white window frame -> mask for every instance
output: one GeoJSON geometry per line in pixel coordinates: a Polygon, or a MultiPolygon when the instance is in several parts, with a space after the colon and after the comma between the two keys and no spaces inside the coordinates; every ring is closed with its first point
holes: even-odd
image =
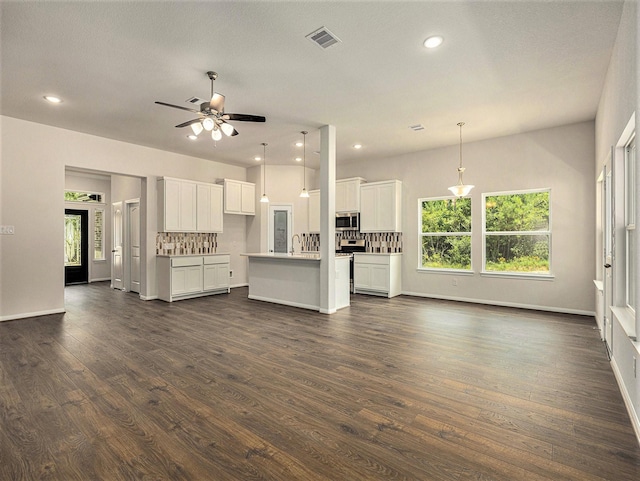
{"type": "Polygon", "coordinates": [[[624,147],[624,171],[625,179],[624,183],[625,235],[625,275],[624,302],[627,309],[635,316],[637,304],[637,281],[636,274],[637,270],[632,269],[632,260],[638,261],[636,252],[630,252],[630,243],[629,238],[632,233],[635,234],[636,250],[637,252],[636,209],[636,204],[637,158],[636,139],[634,131],[624,147]],[[630,287],[635,288],[636,292],[635,304],[630,304],[630,287]]]}
{"type": "Polygon", "coordinates": [[[481,275],[489,277],[503,277],[533,279],[554,279],[552,268],[553,264],[552,259],[552,201],[551,188],[540,188],[538,189],[532,189],[508,191],[482,193],[482,268],[481,275]],[[487,234],[486,227],[486,207],[487,197],[507,195],[538,193],[547,192],[549,196],[549,215],[548,230],[544,231],[492,231],[487,234]],[[518,235],[525,236],[530,235],[534,236],[547,235],[549,239],[549,273],[533,273],[506,271],[486,271],[486,244],[487,236],[497,236],[499,235],[518,235]]]}
{"type": "MultiPolygon", "coordinates": [[[[422,267],[422,241],[423,237],[434,236],[466,236],[470,238],[472,244],[473,240],[472,233],[473,229],[472,214],[470,221],[471,231],[467,232],[440,232],[426,233],[422,232],[422,203],[426,201],[456,200],[455,196],[446,196],[442,197],[418,198],[418,215],[417,219],[418,225],[417,232],[418,230],[418,254],[417,258],[418,262],[417,270],[421,272],[453,273],[458,274],[473,274],[473,248],[471,249],[470,260],[470,269],[460,269],[429,267],[422,267]]],[[[471,200],[471,196],[467,196],[463,197],[471,200]]],[[[473,210],[473,202],[472,207],[473,210]]]]}

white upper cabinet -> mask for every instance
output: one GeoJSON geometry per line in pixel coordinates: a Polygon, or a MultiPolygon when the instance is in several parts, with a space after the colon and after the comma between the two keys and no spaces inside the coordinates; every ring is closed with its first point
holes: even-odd
{"type": "Polygon", "coordinates": [[[197,184],[197,214],[196,219],[198,232],[216,232],[218,233],[223,231],[223,186],[212,184],[197,184]]]}
{"type": "Polygon", "coordinates": [[[361,183],[365,182],[365,179],[358,177],[354,178],[336,180],[335,201],[335,208],[336,212],[360,212],[360,189],[361,183]]]}
{"type": "Polygon", "coordinates": [[[309,233],[320,233],[320,190],[313,190],[309,191],[308,206],[308,229],[309,233]]]}
{"type": "Polygon", "coordinates": [[[360,232],[402,232],[402,182],[397,180],[390,181],[376,182],[364,184],[360,185],[361,196],[360,201],[361,205],[360,214],[360,232]]]}
{"type": "Polygon", "coordinates": [[[163,178],[158,180],[158,232],[222,232],[222,187],[217,185],[171,178],[163,178]]]}
{"type": "Polygon", "coordinates": [[[228,179],[224,179],[223,183],[224,187],[224,213],[230,214],[249,215],[255,215],[255,184],[246,182],[228,179]]]}
{"type": "Polygon", "coordinates": [[[196,183],[178,179],[164,178],[158,180],[158,230],[164,232],[196,232],[196,183]]]}

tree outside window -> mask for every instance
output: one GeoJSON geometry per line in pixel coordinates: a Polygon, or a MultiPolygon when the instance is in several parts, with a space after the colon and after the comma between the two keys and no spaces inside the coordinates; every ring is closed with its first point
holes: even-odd
{"type": "Polygon", "coordinates": [[[551,244],[550,209],[550,190],[534,191],[488,194],[483,195],[485,208],[483,229],[484,239],[484,271],[517,274],[550,275],[550,248],[551,244]]]}
{"type": "Polygon", "coordinates": [[[453,198],[419,199],[420,215],[420,263],[419,268],[426,269],[471,270],[471,198],[466,197],[457,199],[453,198]]]}

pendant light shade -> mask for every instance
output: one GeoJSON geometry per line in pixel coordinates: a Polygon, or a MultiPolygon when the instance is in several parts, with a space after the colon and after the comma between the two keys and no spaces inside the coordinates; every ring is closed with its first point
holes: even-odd
{"type": "Polygon", "coordinates": [[[309,194],[307,190],[306,189],[306,136],[308,132],[309,131],[300,131],[303,135],[303,188],[300,194],[301,199],[302,198],[308,198],[309,194]]]}
{"type": "Polygon", "coordinates": [[[463,197],[469,194],[474,186],[469,184],[465,185],[463,182],[463,174],[465,169],[462,165],[462,128],[465,123],[460,121],[457,125],[460,127],[460,150],[458,173],[458,184],[447,188],[457,197],[463,197]]]}
{"type": "Polygon", "coordinates": [[[269,199],[266,194],[266,149],[267,143],[262,143],[263,149],[263,194],[260,200],[261,203],[269,203],[269,199]]]}

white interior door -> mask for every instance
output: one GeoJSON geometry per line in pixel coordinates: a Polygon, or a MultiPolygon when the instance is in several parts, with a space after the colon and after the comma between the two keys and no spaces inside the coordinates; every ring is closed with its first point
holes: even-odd
{"type": "Polygon", "coordinates": [[[128,251],[126,266],[130,274],[127,277],[127,290],[136,293],[140,293],[140,206],[139,201],[127,202],[127,221],[128,243],[127,247],[128,251]]]}
{"type": "Polygon", "coordinates": [[[285,254],[290,251],[292,226],[292,212],[293,208],[291,204],[269,204],[269,221],[268,248],[269,252],[276,253],[285,254]]]}
{"type": "Polygon", "coordinates": [[[124,288],[123,273],[123,206],[122,202],[117,202],[112,204],[112,224],[113,239],[112,250],[112,275],[111,284],[112,288],[121,290],[124,288]]]}

